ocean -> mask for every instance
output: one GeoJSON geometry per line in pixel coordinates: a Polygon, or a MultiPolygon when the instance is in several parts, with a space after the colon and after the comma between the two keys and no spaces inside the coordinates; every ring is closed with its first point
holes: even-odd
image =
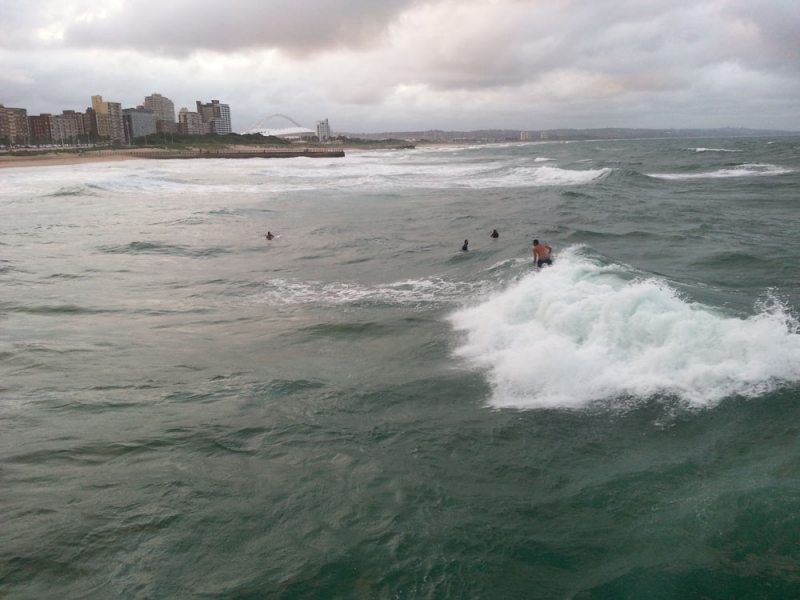
{"type": "Polygon", "coordinates": [[[14,599],[141,598],[278,599],[586,599],[799,598],[800,578],[800,139],[738,139],[524,143],[348,152],[345,158],[133,161],[0,169],[0,597],[14,599]],[[530,255],[534,237],[554,248],[554,266],[535,269],[530,255]]]}

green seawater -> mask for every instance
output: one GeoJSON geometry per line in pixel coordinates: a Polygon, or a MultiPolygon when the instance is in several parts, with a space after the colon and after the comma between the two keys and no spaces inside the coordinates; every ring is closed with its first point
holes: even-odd
{"type": "Polygon", "coordinates": [[[340,159],[144,161],[0,170],[0,598],[433,599],[797,598],[800,587],[800,266],[800,139],[778,138],[521,144],[351,153],[340,159]],[[555,248],[554,266],[537,271],[530,262],[534,237],[555,248]]]}

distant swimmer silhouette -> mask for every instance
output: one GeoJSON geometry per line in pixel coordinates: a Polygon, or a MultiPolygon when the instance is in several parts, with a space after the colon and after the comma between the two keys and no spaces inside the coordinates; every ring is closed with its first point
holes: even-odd
{"type": "Polygon", "coordinates": [[[465,238],[464,243],[461,249],[463,251],[468,251],[468,243],[469,243],[467,239],[466,240],[465,238]]]}
{"type": "Polygon", "coordinates": [[[499,238],[499,234],[497,230],[498,229],[494,229],[492,233],[491,232],[491,237],[494,238],[499,238]]]}
{"type": "Polygon", "coordinates": [[[265,236],[267,240],[271,240],[275,238],[275,237],[269,230],[266,235],[265,233],[265,236]]]}
{"type": "Polygon", "coordinates": [[[541,245],[538,239],[533,239],[533,257],[536,262],[537,267],[541,268],[544,264],[552,265],[551,253],[553,248],[548,245],[542,243],[541,245]]]}

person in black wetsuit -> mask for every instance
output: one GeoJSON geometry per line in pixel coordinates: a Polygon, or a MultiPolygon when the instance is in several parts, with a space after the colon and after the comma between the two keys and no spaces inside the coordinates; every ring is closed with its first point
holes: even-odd
{"type": "Polygon", "coordinates": [[[497,230],[498,229],[494,229],[492,233],[491,232],[491,237],[494,238],[499,238],[499,234],[497,230]]]}
{"type": "Polygon", "coordinates": [[[464,243],[461,249],[463,251],[468,251],[468,243],[469,243],[467,239],[466,240],[465,238],[464,243]]]}

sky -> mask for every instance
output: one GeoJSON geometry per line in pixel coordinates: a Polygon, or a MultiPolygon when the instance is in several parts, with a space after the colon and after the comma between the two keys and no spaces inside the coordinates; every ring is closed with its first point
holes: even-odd
{"type": "MultiPolygon", "coordinates": [[[[488,129],[532,130],[615,127],[678,128],[744,127],[800,131],[800,0],[80,0],[0,0],[0,104],[28,109],[28,115],[87,109],[95,93],[126,108],[142,104],[145,96],[159,92],[180,107],[196,110],[196,101],[216,99],[230,106],[234,131],[242,132],[270,115],[283,114],[314,130],[316,121],[327,117],[333,132],[368,133],[438,129],[461,132],[488,129]]],[[[267,127],[290,127],[289,121],[274,116],[267,127]]]]}

